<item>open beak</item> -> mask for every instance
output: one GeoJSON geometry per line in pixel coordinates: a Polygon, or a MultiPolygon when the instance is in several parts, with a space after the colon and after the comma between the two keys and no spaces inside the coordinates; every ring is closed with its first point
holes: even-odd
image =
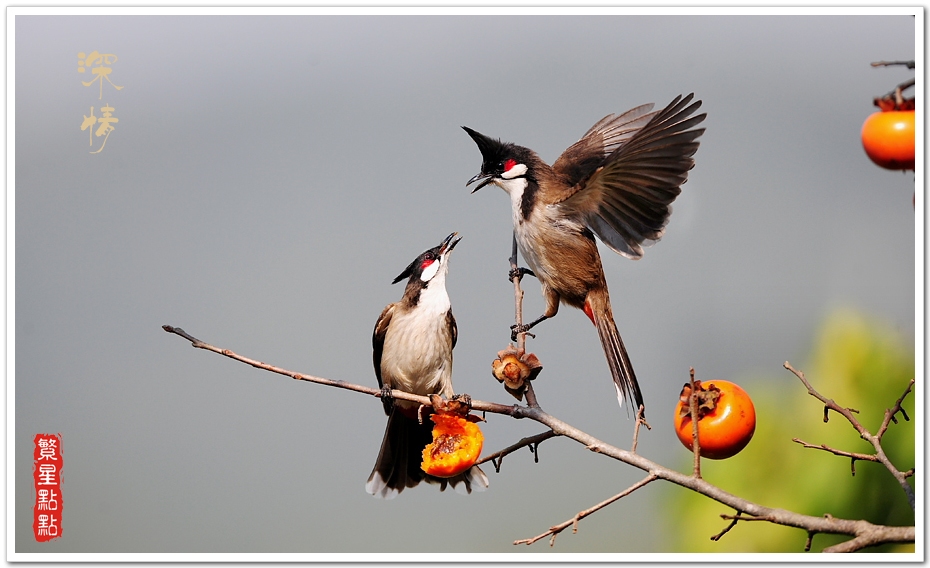
{"type": "Polygon", "coordinates": [[[440,254],[443,255],[448,254],[457,244],[461,239],[457,232],[452,232],[440,245],[440,254]]]}
{"type": "Polygon", "coordinates": [[[477,181],[484,180],[471,191],[472,194],[487,185],[492,183],[493,178],[493,174],[486,174],[482,172],[478,174],[473,177],[466,183],[466,187],[477,181]]]}

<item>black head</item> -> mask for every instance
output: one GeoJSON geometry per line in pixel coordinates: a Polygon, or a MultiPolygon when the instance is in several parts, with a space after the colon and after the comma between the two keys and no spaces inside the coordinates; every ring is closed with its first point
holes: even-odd
{"type": "Polygon", "coordinates": [[[440,274],[445,274],[450,253],[461,239],[455,231],[438,245],[424,252],[411,262],[403,272],[394,279],[392,283],[395,284],[408,277],[412,281],[417,280],[425,284],[440,274]]]}
{"type": "Polygon", "coordinates": [[[493,139],[463,125],[463,128],[475,142],[482,154],[483,160],[480,173],[471,178],[466,185],[470,185],[475,182],[481,180],[480,184],[476,186],[472,193],[491,183],[496,183],[501,180],[508,180],[523,177],[527,174],[531,153],[528,149],[509,143],[502,142],[498,139],[493,139]]]}

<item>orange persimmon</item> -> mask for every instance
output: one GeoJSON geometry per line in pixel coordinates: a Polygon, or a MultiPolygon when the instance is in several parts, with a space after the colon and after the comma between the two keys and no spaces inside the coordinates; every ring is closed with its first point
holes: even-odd
{"type": "Polygon", "coordinates": [[[433,441],[423,449],[421,469],[428,474],[437,477],[452,477],[465,471],[476,463],[483,445],[483,435],[477,425],[466,418],[453,413],[435,413],[430,416],[435,425],[432,431],[433,441]]]}
{"type": "Polygon", "coordinates": [[[870,159],[876,164],[886,169],[899,170],[913,170],[915,166],[915,110],[888,110],[874,113],[865,120],[861,132],[862,143],[865,151],[870,159]]]}
{"type": "MultiPolygon", "coordinates": [[[[725,459],[737,454],[749,443],[755,430],[756,420],[754,406],[748,393],[736,384],[726,380],[711,380],[707,381],[695,381],[699,397],[698,440],[702,457],[713,459],[725,459]]],[[[691,389],[689,384],[685,384],[675,410],[674,421],[675,430],[679,439],[686,448],[692,450],[693,425],[689,407],[691,389]]]]}

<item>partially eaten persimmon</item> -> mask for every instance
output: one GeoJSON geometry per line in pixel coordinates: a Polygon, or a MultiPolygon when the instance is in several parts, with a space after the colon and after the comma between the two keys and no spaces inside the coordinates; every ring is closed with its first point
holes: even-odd
{"type": "Polygon", "coordinates": [[[483,446],[483,435],[478,426],[467,418],[453,413],[435,413],[430,416],[435,425],[432,431],[433,441],[423,449],[421,469],[429,475],[443,478],[455,476],[469,469],[477,461],[483,446]]]}

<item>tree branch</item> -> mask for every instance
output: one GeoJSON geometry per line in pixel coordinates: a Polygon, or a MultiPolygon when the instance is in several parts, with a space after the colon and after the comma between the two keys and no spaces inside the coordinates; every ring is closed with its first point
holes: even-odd
{"type": "Polygon", "coordinates": [[[499,473],[503,457],[527,445],[536,457],[536,461],[538,462],[537,448],[539,443],[553,437],[558,435],[551,430],[532,436],[524,438],[512,445],[499,451],[484,457],[477,461],[476,466],[491,460],[497,473],[499,473]]]}
{"type": "MultiPolygon", "coordinates": [[[[520,283],[523,275],[532,272],[521,270],[518,264],[518,247],[515,232],[512,238],[512,253],[509,259],[510,267],[510,278],[514,286],[515,308],[515,325],[519,327],[523,324],[522,309],[522,302],[524,294],[520,283]]],[[[532,380],[526,380],[524,393],[528,406],[533,407],[538,407],[538,403],[532,383],[532,380]]],[[[527,331],[517,334],[517,350],[522,353],[526,351],[525,346],[527,331]]]]}
{"type": "Polygon", "coordinates": [[[915,69],[915,60],[911,60],[905,61],[900,60],[898,61],[884,61],[872,62],[871,66],[875,67],[886,66],[905,66],[909,69],[915,69]]]}
{"type": "Polygon", "coordinates": [[[620,499],[659,478],[651,473],[647,477],[614,496],[590,508],[576,514],[573,518],[552,527],[547,531],[541,534],[531,538],[514,541],[514,545],[524,544],[529,545],[547,536],[551,535],[550,542],[550,547],[554,546],[555,538],[562,531],[569,526],[573,526],[573,533],[577,533],[578,522],[584,518],[620,499]]]}
{"type": "Polygon", "coordinates": [[[898,399],[894,407],[886,411],[878,435],[872,435],[853,415],[853,410],[841,407],[831,399],[828,399],[815,390],[802,372],[795,369],[786,360],[784,367],[798,377],[807,389],[809,394],[822,402],[825,407],[825,422],[827,410],[831,410],[840,414],[848,421],[859,434],[862,439],[870,443],[876,451],[873,457],[858,457],[864,454],[854,454],[830,449],[825,446],[819,447],[838,455],[882,463],[897,481],[907,496],[911,508],[915,510],[915,495],[913,490],[907,482],[908,473],[898,470],[886,455],[882,447],[881,439],[888,427],[888,423],[893,420],[896,413],[900,412],[907,418],[901,407],[902,402],[911,391],[914,384],[914,379],[911,380],[903,395],[898,399]]]}
{"type": "Polygon", "coordinates": [[[701,472],[699,432],[698,395],[698,391],[696,387],[694,375],[694,368],[690,367],[690,384],[691,392],[689,396],[689,405],[692,424],[693,477],[697,478],[701,478],[701,472]]]}
{"type": "MultiPolygon", "coordinates": [[[[553,434],[573,439],[592,451],[633,466],[648,473],[646,484],[654,479],[662,479],[704,495],[750,517],[740,517],[740,520],[761,520],[785,526],[794,527],[813,533],[845,534],[855,538],[827,550],[834,551],[850,551],[885,543],[913,543],[915,538],[915,526],[891,526],[875,525],[863,520],[846,520],[829,517],[815,517],[763,506],[729,493],[702,479],[667,468],[634,453],[608,444],[546,413],[540,408],[516,404],[511,406],[490,402],[472,400],[472,409],[521,418],[528,418],[547,426],[553,434]]],[[[239,355],[229,350],[216,347],[201,341],[178,328],[165,325],[164,330],[188,340],[193,347],[210,351],[267,371],[287,376],[293,379],[346,389],[380,398],[380,390],[338,380],[333,380],[291,371],[239,355]]],[[[393,389],[392,396],[430,406],[429,398],[393,389]]],[[[624,495],[619,493],[615,500],[624,495]]]]}
{"type": "MultiPolygon", "coordinates": [[[[370,395],[378,398],[382,395],[380,390],[340,380],[334,380],[296,372],[281,368],[242,356],[230,350],[219,348],[204,342],[190,335],[180,328],[165,325],[161,327],[167,332],[178,335],[190,341],[193,347],[217,353],[260,369],[290,377],[292,379],[345,389],[370,395]]],[[[477,400],[472,400],[471,409],[512,416],[516,418],[524,418],[523,407],[516,405],[510,406],[477,400]]],[[[430,398],[392,389],[391,394],[393,398],[420,403],[425,406],[431,406],[430,398]]]]}
{"type": "Polygon", "coordinates": [[[741,519],[742,511],[737,511],[735,516],[721,515],[721,518],[727,519],[731,520],[730,524],[726,527],[719,533],[710,537],[710,540],[717,541],[733,528],[736,526],[737,522],[741,519]]]}

